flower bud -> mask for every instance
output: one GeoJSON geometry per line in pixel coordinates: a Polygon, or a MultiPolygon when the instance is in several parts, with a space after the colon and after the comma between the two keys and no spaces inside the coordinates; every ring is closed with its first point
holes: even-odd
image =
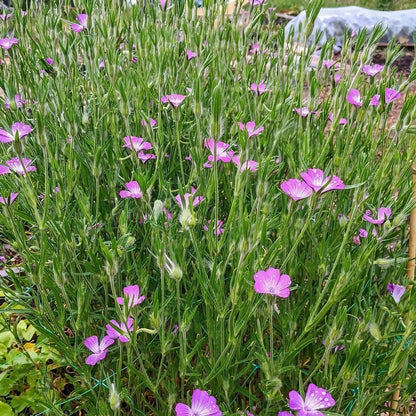
{"type": "Polygon", "coordinates": [[[109,401],[110,407],[113,411],[116,411],[120,406],[120,398],[119,394],[116,390],[114,383],[112,383],[110,387],[109,401]]]}

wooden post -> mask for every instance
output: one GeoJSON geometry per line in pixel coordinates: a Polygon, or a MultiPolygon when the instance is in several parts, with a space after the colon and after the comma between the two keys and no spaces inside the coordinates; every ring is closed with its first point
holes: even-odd
{"type": "MultiPolygon", "coordinates": [[[[413,282],[415,277],[416,255],[416,207],[414,207],[411,212],[410,221],[409,241],[408,254],[409,260],[407,264],[406,274],[409,280],[413,282]]],[[[397,414],[397,410],[400,397],[400,388],[393,392],[391,407],[393,410],[392,415],[397,414]]],[[[414,159],[412,166],[413,195],[413,200],[416,204],[416,159],[414,159]]],[[[410,292],[412,285],[409,285],[406,289],[410,292]]],[[[407,316],[405,316],[404,321],[406,324],[407,316]]]]}

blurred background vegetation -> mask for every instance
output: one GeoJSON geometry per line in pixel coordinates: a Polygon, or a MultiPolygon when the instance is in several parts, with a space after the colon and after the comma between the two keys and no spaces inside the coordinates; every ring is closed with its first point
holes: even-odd
{"type": "MultiPolygon", "coordinates": [[[[416,0],[324,0],[324,7],[338,7],[355,5],[372,9],[383,10],[400,10],[412,8],[416,8],[416,0]]],[[[299,11],[305,9],[308,2],[307,0],[269,0],[270,7],[275,7],[282,11],[290,11],[288,10],[299,11]]]]}

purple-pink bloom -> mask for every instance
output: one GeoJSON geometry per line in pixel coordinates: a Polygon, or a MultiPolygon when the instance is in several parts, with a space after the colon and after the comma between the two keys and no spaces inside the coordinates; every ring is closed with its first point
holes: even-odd
{"type": "Polygon", "coordinates": [[[249,160],[242,163],[240,161],[240,157],[237,155],[236,155],[232,157],[232,160],[235,164],[240,170],[240,172],[243,172],[247,170],[254,172],[258,170],[259,163],[253,160],[249,160]]]}
{"type": "Polygon", "coordinates": [[[160,0],[160,6],[162,11],[165,11],[166,7],[167,0],[160,0]]]}
{"type": "Polygon", "coordinates": [[[164,103],[169,103],[175,108],[177,108],[182,102],[186,97],[186,96],[178,94],[173,94],[169,95],[166,95],[161,97],[161,102],[164,103]]]}
{"type": "Polygon", "coordinates": [[[277,416],[294,416],[291,412],[285,411],[280,411],[277,416]]]}
{"type": "MultiPolygon", "coordinates": [[[[184,208],[183,203],[184,200],[186,209],[189,205],[189,199],[194,196],[196,192],[196,188],[192,187],[191,188],[191,193],[185,193],[183,200],[179,194],[175,196],[175,199],[178,204],[182,209],[184,208]]],[[[193,198],[193,202],[192,204],[194,207],[201,203],[205,197],[201,196],[196,196],[198,197],[193,198]]]]}
{"type": "MultiPolygon", "coordinates": [[[[348,120],[344,118],[340,118],[340,120],[338,124],[340,125],[344,125],[348,123],[348,120]]],[[[333,119],[333,113],[330,113],[328,116],[329,119],[332,123],[333,119]]]]}
{"type": "Polygon", "coordinates": [[[289,391],[289,409],[298,411],[298,416],[326,416],[318,410],[325,409],[331,407],[335,405],[335,401],[327,390],[318,387],[312,383],[308,387],[306,395],[304,401],[298,392],[294,391],[289,391]]]}
{"type": "MultiPolygon", "coordinates": [[[[214,225],[212,230],[214,234],[219,235],[221,235],[225,230],[222,226],[224,225],[223,221],[217,220],[217,225],[214,225]]],[[[203,227],[205,231],[209,231],[209,227],[206,225],[203,226],[203,227]]],[[[212,220],[208,220],[208,224],[210,224],[212,220]]]]}
{"type": "Polygon", "coordinates": [[[6,205],[6,204],[10,204],[10,206],[17,197],[18,195],[18,193],[11,193],[10,197],[0,197],[0,203],[6,205]]]}
{"type": "Polygon", "coordinates": [[[362,70],[364,73],[373,77],[377,74],[383,70],[384,66],[379,64],[376,64],[372,66],[370,65],[364,65],[362,69],[362,70]]]}
{"type": "Polygon", "coordinates": [[[44,61],[50,65],[53,66],[54,64],[54,63],[53,59],[49,58],[45,58],[44,61]]]}
{"type": "Polygon", "coordinates": [[[132,136],[128,136],[123,138],[125,145],[122,146],[130,149],[134,149],[137,153],[143,150],[148,150],[152,148],[151,142],[147,142],[143,141],[146,139],[140,137],[132,136]]]}
{"type": "Polygon", "coordinates": [[[265,271],[261,270],[254,274],[254,290],[258,293],[270,294],[276,296],[283,298],[287,298],[290,293],[289,287],[291,283],[290,275],[280,275],[280,269],[270,268],[265,271]]]}
{"type": "Polygon", "coordinates": [[[398,304],[406,289],[405,286],[399,285],[397,285],[393,283],[389,283],[387,286],[387,290],[392,294],[394,301],[398,304]]]}
{"type": "Polygon", "coordinates": [[[388,104],[398,99],[402,96],[399,92],[393,89],[389,88],[385,88],[385,103],[388,104]]]}
{"type": "Polygon", "coordinates": [[[252,83],[250,87],[251,87],[251,90],[260,96],[261,95],[266,92],[270,92],[271,90],[267,88],[265,84],[262,81],[260,84],[252,83]]]}
{"type": "Polygon", "coordinates": [[[357,89],[351,89],[348,94],[347,93],[346,99],[349,103],[358,107],[362,107],[362,103],[360,93],[357,89]]]}
{"type": "Polygon", "coordinates": [[[0,142],[4,143],[8,143],[14,141],[17,133],[19,139],[29,134],[33,130],[30,125],[26,125],[22,122],[16,122],[18,123],[13,123],[11,127],[11,133],[8,132],[2,129],[0,129],[0,142]]]}
{"type": "Polygon", "coordinates": [[[369,103],[370,106],[378,106],[380,103],[380,96],[381,95],[377,94],[375,95],[374,95],[371,99],[369,103]]]}
{"type": "MultiPolygon", "coordinates": [[[[149,118],[150,127],[154,128],[153,127],[157,124],[157,121],[152,118],[149,118]]],[[[147,126],[147,124],[146,120],[142,120],[141,123],[142,126],[147,126]]]]}
{"type": "Polygon", "coordinates": [[[332,67],[334,67],[334,69],[340,68],[340,64],[334,61],[330,60],[323,60],[322,64],[325,68],[329,70],[332,67]]]}
{"type": "Polygon", "coordinates": [[[314,111],[310,111],[307,107],[304,107],[300,108],[294,108],[293,112],[294,111],[298,113],[297,114],[303,117],[305,117],[310,114],[315,114],[318,112],[314,111]]]}
{"type": "Polygon", "coordinates": [[[384,223],[391,215],[391,208],[381,207],[378,210],[377,215],[377,219],[373,219],[371,215],[372,214],[370,210],[366,210],[365,214],[363,215],[363,219],[373,224],[380,225],[384,223]]]}
{"type": "Polygon", "coordinates": [[[120,197],[123,198],[140,198],[144,195],[143,194],[137,181],[130,181],[132,182],[125,183],[125,185],[128,190],[123,190],[119,192],[120,197]]]}
{"type": "Polygon", "coordinates": [[[313,189],[309,186],[302,180],[296,179],[289,179],[283,182],[280,187],[281,187],[282,191],[289,195],[293,199],[296,201],[302,199],[309,197],[313,193],[313,189]]]}
{"type": "Polygon", "coordinates": [[[267,0],[249,0],[250,5],[253,6],[257,6],[262,4],[267,0]]]}
{"type": "Polygon", "coordinates": [[[75,24],[71,24],[71,29],[75,32],[80,32],[87,28],[87,22],[88,18],[87,14],[79,14],[77,17],[79,24],[73,23],[75,24]]]}
{"type": "Polygon", "coordinates": [[[197,57],[197,53],[194,52],[190,50],[187,50],[187,59],[190,60],[197,57]]]}
{"type": "Polygon", "coordinates": [[[144,295],[140,296],[140,289],[138,285],[129,285],[131,286],[124,287],[123,290],[124,297],[117,297],[117,303],[123,305],[125,301],[126,299],[127,301],[127,305],[128,309],[129,309],[141,303],[145,300],[145,296],[144,295]]]}
{"type": "Polygon", "coordinates": [[[340,82],[341,76],[340,74],[334,74],[334,78],[332,79],[334,79],[334,83],[337,84],[338,84],[339,80],[340,82]]]}
{"type": "Polygon", "coordinates": [[[359,231],[359,237],[366,238],[367,238],[368,234],[368,232],[364,229],[360,228],[359,231]]]}
{"type": "Polygon", "coordinates": [[[259,135],[260,133],[264,131],[264,128],[265,127],[261,126],[256,129],[255,122],[253,121],[248,121],[245,126],[242,122],[239,122],[237,123],[241,131],[247,130],[249,138],[255,136],[259,135]]]}
{"type": "Polygon", "coordinates": [[[229,150],[230,145],[221,141],[216,142],[212,139],[205,139],[204,146],[211,151],[211,155],[208,156],[208,160],[211,162],[218,160],[222,161],[226,163],[231,162],[232,158],[233,158],[234,152],[229,150]]]}
{"type": "Polygon", "coordinates": [[[91,365],[95,365],[99,361],[104,359],[108,351],[108,347],[114,343],[114,339],[107,336],[104,336],[102,340],[98,343],[98,337],[94,335],[85,339],[84,344],[89,350],[94,353],[90,355],[86,358],[86,364],[91,365]]]}
{"type": "Polygon", "coordinates": [[[302,179],[316,192],[320,191],[322,188],[322,193],[327,192],[333,190],[340,190],[345,189],[345,185],[339,177],[335,176],[330,176],[326,177],[323,171],[319,169],[308,169],[308,172],[302,172],[301,175],[302,179]]]}
{"type": "Polygon", "coordinates": [[[137,157],[141,160],[142,163],[145,163],[147,160],[152,159],[156,159],[156,156],[153,154],[143,153],[145,152],[141,151],[137,153],[137,157]]]}
{"type": "Polygon", "coordinates": [[[119,341],[125,343],[130,341],[130,335],[133,331],[134,326],[133,323],[133,318],[129,317],[127,319],[127,325],[123,322],[118,323],[118,322],[114,320],[110,320],[110,324],[106,324],[107,334],[111,339],[119,339],[119,341]]]}
{"type": "MultiPolygon", "coordinates": [[[[14,96],[14,100],[16,104],[17,109],[18,108],[21,108],[26,102],[27,101],[23,99],[22,100],[21,95],[17,94],[14,96]]],[[[8,97],[6,97],[5,100],[5,107],[6,109],[10,109],[10,101],[8,97]]]]}
{"type": "Polygon", "coordinates": [[[13,45],[18,43],[19,41],[18,39],[13,37],[14,38],[4,38],[0,39],[0,47],[5,50],[6,50],[10,49],[13,45]]]}
{"type": "Polygon", "coordinates": [[[217,404],[215,396],[210,396],[207,392],[197,389],[193,391],[191,408],[187,405],[182,403],[178,403],[175,408],[176,416],[222,416],[222,413],[217,404]]]}
{"type": "Polygon", "coordinates": [[[30,165],[32,162],[32,160],[23,158],[21,160],[17,157],[10,160],[6,161],[7,166],[3,165],[0,165],[0,175],[9,173],[14,172],[19,174],[22,175],[26,174],[26,172],[35,171],[36,171],[36,167],[30,165]]]}
{"type": "Polygon", "coordinates": [[[0,261],[2,262],[6,262],[6,258],[4,256],[0,256],[0,261]]]}
{"type": "Polygon", "coordinates": [[[4,14],[0,14],[0,19],[4,21],[10,18],[11,16],[12,18],[12,14],[6,14],[8,15],[4,14]]]}

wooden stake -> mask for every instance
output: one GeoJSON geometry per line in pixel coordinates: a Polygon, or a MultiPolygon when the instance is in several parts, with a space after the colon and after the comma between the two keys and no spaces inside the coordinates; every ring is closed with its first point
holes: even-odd
{"type": "MultiPolygon", "coordinates": [[[[407,269],[406,271],[408,279],[413,283],[415,278],[416,254],[416,207],[414,207],[411,213],[410,222],[409,241],[408,254],[409,260],[407,264],[407,269]]],[[[400,397],[400,388],[394,391],[392,398],[391,407],[393,410],[392,415],[397,414],[397,410],[400,397]]],[[[412,165],[413,194],[413,200],[416,204],[416,158],[412,165]]],[[[412,285],[408,285],[407,289],[410,293],[412,285]]],[[[407,315],[404,319],[405,324],[407,320],[407,315]]]]}

